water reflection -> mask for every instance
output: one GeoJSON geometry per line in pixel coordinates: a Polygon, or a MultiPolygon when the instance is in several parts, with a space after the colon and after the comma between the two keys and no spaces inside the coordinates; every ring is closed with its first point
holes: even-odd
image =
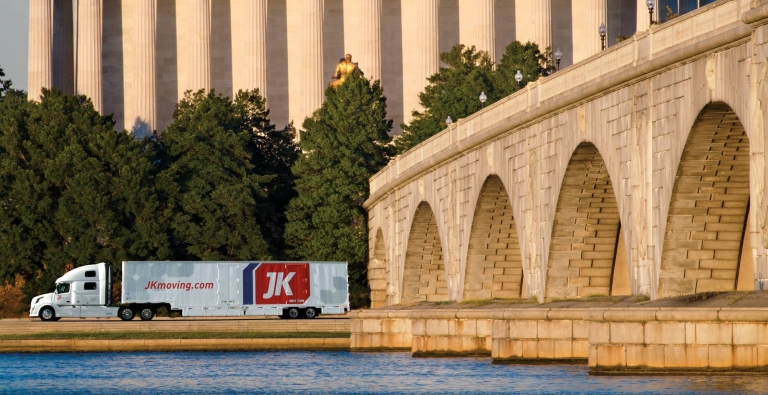
{"type": "Polygon", "coordinates": [[[768,387],[768,376],[621,377],[588,377],[586,366],[552,365],[547,366],[493,365],[486,358],[446,358],[434,359],[412,358],[409,353],[291,352],[188,352],[184,353],[68,353],[46,354],[0,354],[0,393],[99,393],[174,393],[178,394],[263,393],[489,393],[522,394],[537,393],[610,394],[761,393],[768,387]]]}

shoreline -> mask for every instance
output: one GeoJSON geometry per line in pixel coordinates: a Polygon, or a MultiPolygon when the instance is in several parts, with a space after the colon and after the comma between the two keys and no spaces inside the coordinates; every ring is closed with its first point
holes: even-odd
{"type": "Polygon", "coordinates": [[[287,350],[304,351],[329,351],[350,350],[350,338],[257,338],[255,339],[132,339],[110,340],[59,339],[41,340],[5,340],[0,343],[0,354],[7,353],[43,353],[66,352],[138,352],[153,351],[160,352],[183,351],[283,351],[287,350]]]}

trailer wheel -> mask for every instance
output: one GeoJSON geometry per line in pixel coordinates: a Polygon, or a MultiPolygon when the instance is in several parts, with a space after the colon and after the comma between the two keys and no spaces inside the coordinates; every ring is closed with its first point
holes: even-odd
{"type": "Polygon", "coordinates": [[[304,312],[304,317],[308,319],[312,319],[316,317],[317,315],[315,308],[309,307],[304,312]]]}
{"type": "Polygon", "coordinates": [[[124,321],[128,321],[132,320],[135,316],[134,312],[133,311],[130,307],[121,307],[118,312],[118,316],[124,321]]]}
{"type": "Polygon", "coordinates": [[[43,321],[54,321],[58,320],[56,318],[55,311],[52,307],[48,306],[44,306],[41,310],[39,314],[40,319],[43,321]]]}
{"type": "Polygon", "coordinates": [[[153,319],[154,315],[154,314],[153,310],[149,307],[144,307],[140,310],[139,315],[141,320],[145,321],[149,321],[153,319]]]}
{"type": "Polygon", "coordinates": [[[287,314],[288,318],[293,319],[295,319],[299,317],[300,315],[299,309],[294,307],[287,309],[287,314]]]}

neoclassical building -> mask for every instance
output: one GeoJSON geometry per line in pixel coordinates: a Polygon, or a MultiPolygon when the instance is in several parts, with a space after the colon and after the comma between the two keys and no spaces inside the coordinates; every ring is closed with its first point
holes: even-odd
{"type": "MultiPolygon", "coordinates": [[[[562,68],[592,56],[602,49],[597,27],[607,25],[606,45],[614,45],[619,34],[630,36],[649,27],[650,16],[644,0],[69,0],[30,0],[29,47],[29,98],[38,98],[41,87],[57,87],[65,92],[89,95],[99,111],[115,115],[116,127],[140,134],[162,131],[171,121],[175,105],[188,89],[212,88],[230,97],[240,89],[259,88],[266,96],[273,120],[279,127],[293,120],[298,125],[323,103],[324,90],[339,59],[349,52],[367,76],[381,80],[388,100],[388,112],[397,125],[419,107],[417,95],[440,66],[439,54],[457,43],[478,46],[497,61],[510,41],[530,41],[562,51],[562,68]]],[[[678,11],[712,2],[704,0],[666,0],[678,11]]]]}

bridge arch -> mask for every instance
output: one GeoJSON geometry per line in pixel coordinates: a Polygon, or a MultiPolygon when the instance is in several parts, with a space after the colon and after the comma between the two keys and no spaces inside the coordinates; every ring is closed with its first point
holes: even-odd
{"type": "Polygon", "coordinates": [[[386,247],[383,233],[381,228],[377,227],[373,253],[369,258],[369,262],[367,270],[367,277],[369,286],[371,290],[371,307],[374,308],[386,306],[387,302],[386,288],[387,284],[386,269],[387,268],[386,247]]]}
{"type": "Polygon", "coordinates": [[[629,270],[621,236],[619,209],[607,166],[596,146],[590,142],[582,142],[574,150],[564,174],[553,222],[549,253],[545,291],[545,299],[580,297],[594,295],[610,295],[629,294],[629,270]]]}
{"type": "Polygon", "coordinates": [[[470,300],[500,298],[521,298],[523,270],[518,234],[512,207],[506,188],[498,175],[492,174],[486,178],[481,188],[476,203],[470,231],[463,285],[463,300],[470,300]]]}
{"type": "Polygon", "coordinates": [[[446,272],[442,246],[436,218],[431,206],[423,200],[418,206],[413,216],[407,243],[402,282],[401,303],[405,304],[416,303],[424,301],[448,301],[448,294],[446,272]]]}
{"type": "Polygon", "coordinates": [[[747,230],[750,199],[749,177],[750,169],[749,139],[743,124],[732,108],[724,102],[713,102],[706,105],[699,113],[689,133],[679,162],[668,210],[659,274],[658,296],[664,297],[703,292],[732,291],[738,288],[751,290],[753,266],[751,259],[749,234],[747,230]]]}

